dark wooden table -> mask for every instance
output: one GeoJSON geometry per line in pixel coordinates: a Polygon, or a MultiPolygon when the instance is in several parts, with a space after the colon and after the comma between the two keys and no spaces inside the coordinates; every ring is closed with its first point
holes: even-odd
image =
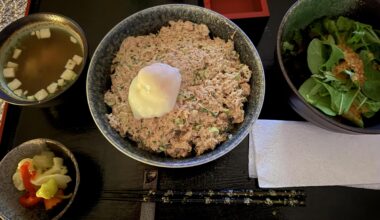
{"type": "MultiPolygon", "coordinates": [[[[142,189],[143,171],[152,167],[133,160],[116,150],[99,132],[90,115],[85,94],[85,73],[74,86],[60,105],[43,108],[23,107],[11,106],[6,120],[4,137],[0,147],[0,159],[13,147],[30,139],[44,137],[58,140],[70,148],[77,157],[81,172],[81,183],[79,192],[72,206],[64,217],[66,219],[139,219],[140,204],[120,200],[114,192],[130,189],[142,189]]],[[[377,209],[380,203],[380,191],[367,190],[342,187],[310,187],[305,189],[307,196],[307,207],[291,208],[270,208],[239,206],[197,205],[173,205],[159,204],[156,209],[156,219],[380,219],[380,214],[377,209]]],[[[265,68],[267,87],[265,101],[261,118],[272,119],[301,120],[300,116],[293,112],[287,103],[290,92],[275,61],[275,42],[278,26],[285,12],[295,0],[268,0],[271,18],[249,19],[235,21],[251,38],[259,51],[265,68]]],[[[116,24],[129,15],[150,6],[167,3],[202,4],[197,1],[165,1],[115,0],[111,1],[97,0],[41,0],[32,2],[31,12],[53,12],[63,14],[77,21],[85,31],[88,40],[90,57],[104,35],[116,24]]],[[[257,188],[257,180],[248,178],[248,137],[240,145],[231,152],[218,160],[202,166],[179,170],[159,168],[159,188],[192,189],[257,188]]]]}

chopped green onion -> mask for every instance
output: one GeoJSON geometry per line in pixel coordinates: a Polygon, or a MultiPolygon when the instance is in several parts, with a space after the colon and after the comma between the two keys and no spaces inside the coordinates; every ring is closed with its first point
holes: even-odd
{"type": "Polygon", "coordinates": [[[194,126],[194,128],[197,132],[198,131],[201,129],[202,125],[198,124],[194,126]]]}
{"type": "Polygon", "coordinates": [[[165,152],[167,149],[168,144],[163,144],[159,146],[159,151],[161,152],[165,152]]]}
{"type": "Polygon", "coordinates": [[[178,125],[183,125],[184,124],[184,120],[180,118],[176,118],[174,121],[175,124],[178,125]]]}
{"type": "Polygon", "coordinates": [[[208,109],[207,109],[203,107],[201,107],[200,110],[202,112],[208,112],[208,109]]]}
{"type": "Polygon", "coordinates": [[[221,110],[228,115],[230,114],[230,109],[224,108],[226,109],[221,110]]]}
{"type": "Polygon", "coordinates": [[[219,113],[220,112],[209,112],[215,117],[217,117],[219,113]]]}
{"type": "Polygon", "coordinates": [[[213,133],[217,133],[218,134],[219,133],[219,129],[216,127],[211,127],[207,130],[209,130],[209,132],[213,133]]]}

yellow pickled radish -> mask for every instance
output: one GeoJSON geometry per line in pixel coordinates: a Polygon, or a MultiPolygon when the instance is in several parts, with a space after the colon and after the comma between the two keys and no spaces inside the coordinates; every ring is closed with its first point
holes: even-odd
{"type": "Polygon", "coordinates": [[[46,182],[41,185],[40,189],[36,192],[36,196],[42,198],[47,199],[51,199],[56,194],[58,190],[58,186],[56,181],[53,177],[46,182]]]}

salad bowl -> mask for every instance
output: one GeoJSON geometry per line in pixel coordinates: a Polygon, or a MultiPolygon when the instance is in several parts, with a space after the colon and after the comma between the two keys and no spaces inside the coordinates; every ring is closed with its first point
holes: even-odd
{"type": "MultiPolygon", "coordinates": [[[[319,1],[311,0],[300,0],[295,3],[287,12],[283,18],[278,31],[276,52],[279,64],[286,81],[292,91],[289,101],[292,108],[302,117],[318,126],[328,130],[342,133],[357,134],[380,134],[380,113],[371,112],[373,116],[369,118],[363,117],[364,124],[354,123],[342,117],[332,116],[335,112],[329,115],[324,111],[307,101],[300,91],[300,86],[311,76],[310,65],[310,61],[315,63],[316,59],[310,59],[307,55],[290,58],[286,56],[285,52],[286,42],[294,41],[297,38],[294,33],[304,31],[311,24],[319,19],[329,18],[330,20],[337,19],[342,16],[361,23],[371,25],[374,30],[380,28],[378,22],[380,15],[378,12],[380,9],[380,2],[375,0],[362,1],[358,0],[349,0],[335,1],[323,0],[319,1]],[[289,66],[289,59],[294,59],[289,66]]],[[[305,39],[305,35],[298,35],[301,39],[305,39]]],[[[341,104],[345,104],[342,100],[341,104]]],[[[303,48],[304,52],[307,49],[303,48]]],[[[379,87],[373,87],[379,89],[379,87]]]]}

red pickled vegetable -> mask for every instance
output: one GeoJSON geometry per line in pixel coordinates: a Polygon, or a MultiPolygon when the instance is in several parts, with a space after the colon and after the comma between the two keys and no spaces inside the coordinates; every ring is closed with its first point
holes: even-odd
{"type": "Polygon", "coordinates": [[[20,173],[24,186],[27,191],[24,195],[19,198],[19,203],[23,206],[27,208],[32,207],[38,204],[42,199],[37,197],[36,195],[36,191],[35,186],[31,183],[31,179],[35,178],[36,172],[31,172],[30,169],[31,163],[27,161],[22,164],[20,168],[20,173]]]}
{"type": "Polygon", "coordinates": [[[20,168],[21,179],[22,179],[25,189],[30,193],[35,195],[36,190],[34,186],[31,182],[31,179],[35,176],[35,172],[30,173],[29,168],[31,164],[29,163],[31,162],[26,162],[22,164],[20,168]]]}
{"type": "Polygon", "coordinates": [[[27,208],[29,208],[34,206],[38,204],[42,199],[35,196],[37,195],[33,194],[32,194],[28,192],[27,191],[24,195],[19,198],[19,203],[23,206],[27,208]]]}
{"type": "Polygon", "coordinates": [[[52,208],[58,204],[64,199],[60,198],[64,195],[62,190],[59,190],[53,198],[49,199],[44,199],[44,201],[45,209],[48,210],[52,208]]]}

